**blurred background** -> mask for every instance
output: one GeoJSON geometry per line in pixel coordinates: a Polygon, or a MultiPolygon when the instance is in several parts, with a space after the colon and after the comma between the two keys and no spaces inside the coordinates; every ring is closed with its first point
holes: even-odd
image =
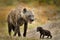
{"type": "Polygon", "coordinates": [[[43,19],[51,20],[53,19],[49,17],[51,17],[54,16],[52,17],[56,16],[56,14],[59,14],[60,8],[59,10],[60,6],[60,0],[0,0],[0,21],[3,22],[1,21],[6,21],[6,16],[10,10],[16,7],[17,6],[21,6],[22,5],[28,7],[33,8],[34,12],[35,12],[37,17],[38,17],[38,14],[40,17],[40,14],[42,18],[42,16],[45,17],[41,19],[39,16],[40,20],[37,20],[41,22],[41,20],[44,21],[43,19]],[[57,13],[57,12],[58,12],[59,13],[57,13]],[[46,19],[46,17],[47,17],[47,18],[46,19]]]}
{"type": "MultiPolygon", "coordinates": [[[[55,40],[56,37],[56,40],[59,40],[59,37],[60,37],[59,34],[60,33],[59,29],[60,29],[60,0],[0,0],[0,38],[1,40],[4,40],[4,39],[8,40],[7,39],[15,40],[15,38],[9,38],[7,36],[8,35],[8,27],[7,27],[7,17],[12,8],[13,9],[19,6],[22,6],[22,7],[27,7],[33,10],[35,16],[35,21],[31,24],[28,25],[28,35],[27,36],[29,37],[28,35],[29,35],[30,33],[32,33],[31,35],[33,35],[32,37],[34,37],[35,38],[37,36],[37,34],[35,34],[35,37],[32,32],[35,32],[33,31],[31,32],[30,30],[34,29],[35,30],[36,27],[38,26],[43,26],[43,28],[49,29],[50,31],[52,31],[53,34],[54,35],[54,38],[52,40],[55,40]],[[56,32],[58,32],[57,34],[56,32]],[[56,29],[56,28],[58,28],[56,29]],[[3,39],[3,38],[5,38],[3,39]],[[58,30],[57,29],[58,29],[58,30]],[[30,32],[29,32],[30,31],[30,32]],[[57,35],[58,35],[58,36],[57,35]],[[6,37],[5,36],[6,36],[6,37]],[[56,36],[57,36],[57,37],[56,36]]],[[[21,32],[23,32],[23,27],[21,27],[21,32]]],[[[18,39],[16,38],[16,40],[21,40],[18,38],[18,39]]],[[[33,39],[33,40],[37,40],[37,39],[33,39]]],[[[39,35],[38,35],[38,38],[39,38],[39,35]]],[[[24,40],[25,38],[23,39],[22,40],[24,40]]],[[[31,38],[30,40],[32,40],[31,38]]],[[[27,38],[26,39],[27,40],[27,38]]],[[[29,40],[29,39],[28,39],[29,40]]],[[[47,39],[46,40],[47,40],[47,39]]]]}

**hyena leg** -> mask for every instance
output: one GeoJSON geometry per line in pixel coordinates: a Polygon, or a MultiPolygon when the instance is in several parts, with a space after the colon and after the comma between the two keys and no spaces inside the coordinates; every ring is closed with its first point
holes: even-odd
{"type": "Polygon", "coordinates": [[[11,37],[11,28],[8,28],[8,32],[11,37]]]}
{"type": "Polygon", "coordinates": [[[40,34],[40,39],[42,36],[42,34],[40,34]]]}
{"type": "Polygon", "coordinates": [[[43,39],[44,37],[46,35],[43,35],[43,39]]]}
{"type": "Polygon", "coordinates": [[[15,31],[15,27],[16,26],[12,25],[12,30],[15,31]]]}
{"type": "Polygon", "coordinates": [[[21,36],[20,32],[20,28],[18,26],[18,36],[21,36]]]}
{"type": "Polygon", "coordinates": [[[12,28],[11,30],[11,25],[12,24],[8,23],[8,32],[11,37],[11,32],[12,28]]]}
{"type": "Polygon", "coordinates": [[[14,36],[16,36],[17,32],[18,28],[17,30],[17,27],[15,27],[14,36]]]}
{"type": "Polygon", "coordinates": [[[52,38],[52,35],[50,35],[50,38],[52,38]]]}
{"type": "Polygon", "coordinates": [[[49,36],[46,37],[49,38],[49,36]]]}
{"type": "Polygon", "coordinates": [[[23,36],[26,37],[27,25],[26,21],[24,25],[24,31],[23,36]]]}
{"type": "Polygon", "coordinates": [[[40,35],[40,39],[41,37],[43,35],[40,35]]]}
{"type": "Polygon", "coordinates": [[[15,37],[18,32],[18,36],[21,36],[19,28],[19,26],[17,26],[16,28],[15,26],[15,31],[14,35],[15,37]]]}

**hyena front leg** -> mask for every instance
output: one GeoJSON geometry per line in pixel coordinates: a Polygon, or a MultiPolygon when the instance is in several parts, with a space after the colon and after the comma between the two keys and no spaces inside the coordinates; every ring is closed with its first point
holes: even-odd
{"type": "Polygon", "coordinates": [[[17,32],[19,37],[20,35],[21,37],[19,26],[17,26],[16,25],[15,30],[14,36],[16,36],[17,32]]]}
{"type": "Polygon", "coordinates": [[[25,22],[24,27],[24,31],[23,36],[26,37],[27,27],[27,22],[25,22]]]}
{"type": "Polygon", "coordinates": [[[18,36],[21,36],[20,31],[19,25],[18,27],[18,36]]]}
{"type": "Polygon", "coordinates": [[[17,26],[15,27],[14,36],[16,36],[18,28],[17,30],[17,26]]]}

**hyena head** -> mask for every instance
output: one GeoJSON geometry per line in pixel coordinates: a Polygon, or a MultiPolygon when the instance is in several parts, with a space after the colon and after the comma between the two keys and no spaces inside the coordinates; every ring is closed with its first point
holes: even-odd
{"type": "Polygon", "coordinates": [[[37,32],[43,30],[43,28],[41,27],[37,27],[37,32]]]}
{"type": "Polygon", "coordinates": [[[23,18],[30,23],[32,23],[34,20],[34,15],[32,11],[31,10],[27,10],[25,7],[22,11],[23,11],[23,18]]]}

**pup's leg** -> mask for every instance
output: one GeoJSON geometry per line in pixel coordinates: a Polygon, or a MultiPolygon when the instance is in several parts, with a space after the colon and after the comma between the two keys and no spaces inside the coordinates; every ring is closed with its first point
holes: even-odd
{"type": "Polygon", "coordinates": [[[42,36],[42,34],[40,34],[40,39],[42,36]]]}

